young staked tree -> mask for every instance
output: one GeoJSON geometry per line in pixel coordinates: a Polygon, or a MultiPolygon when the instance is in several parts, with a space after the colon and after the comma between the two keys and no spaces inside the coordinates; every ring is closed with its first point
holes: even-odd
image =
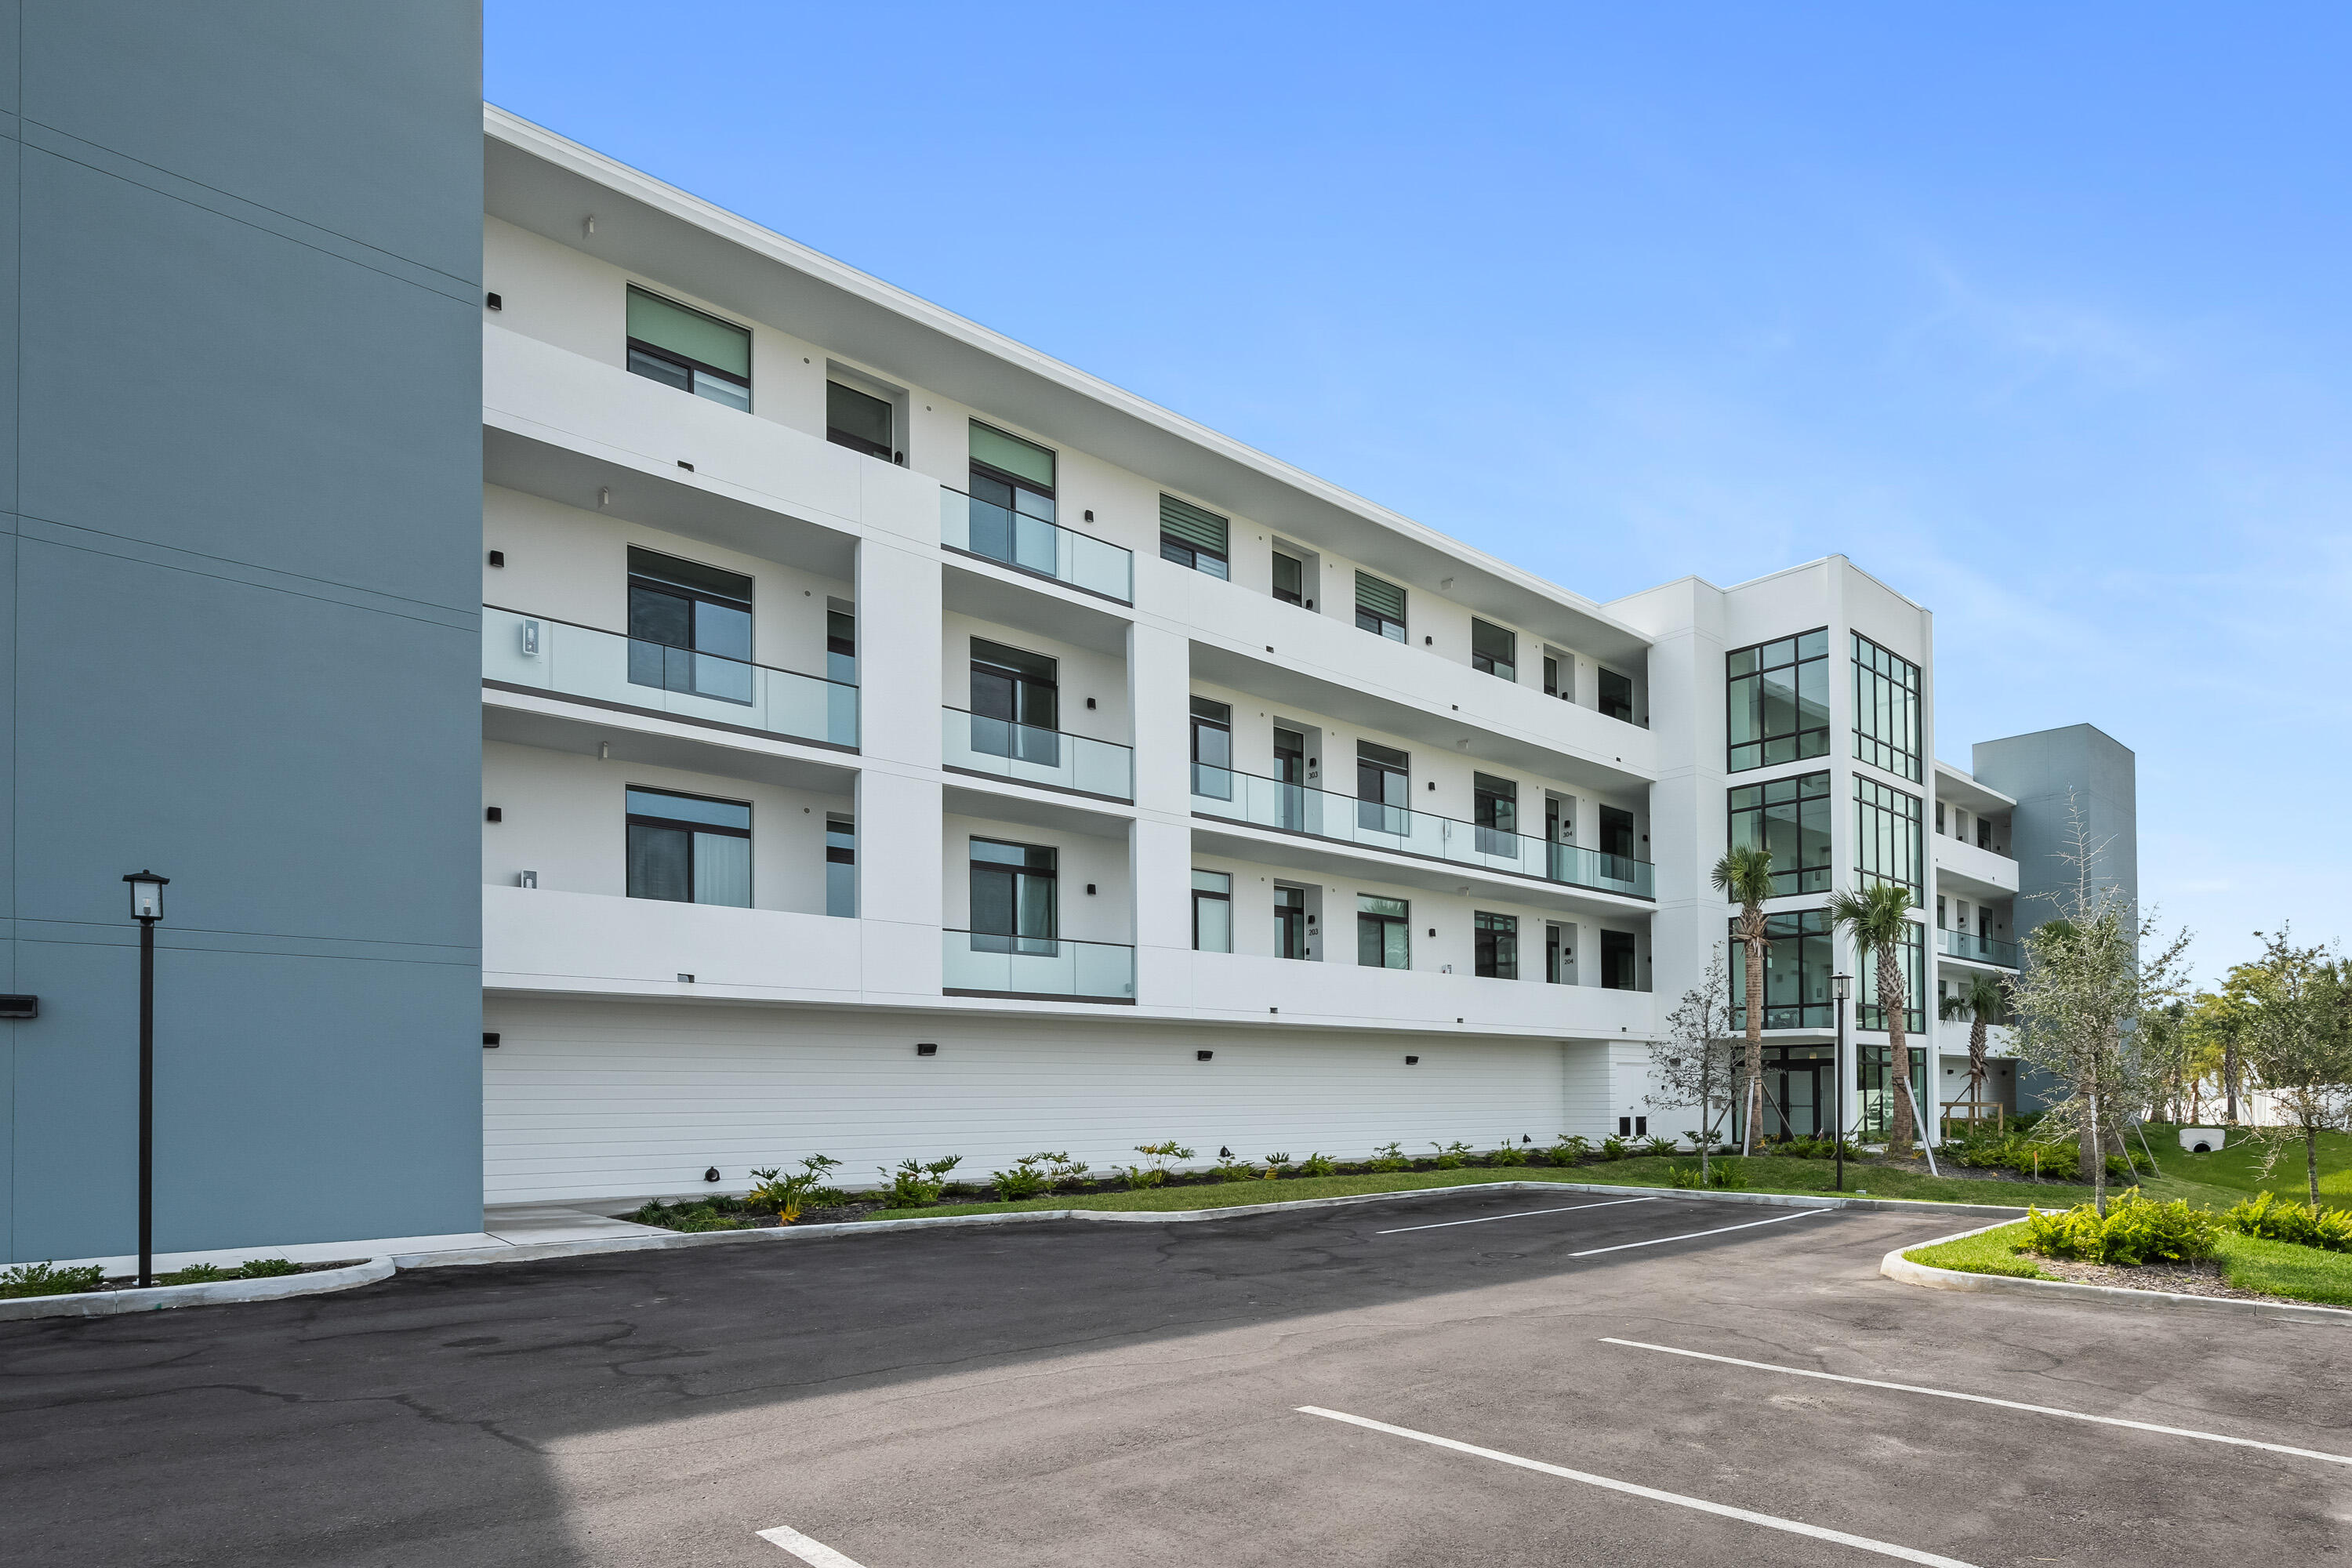
{"type": "Polygon", "coordinates": [[[1852,939],[1860,961],[1874,956],[1878,999],[1889,1041],[1888,1077],[1894,1098],[1889,1126],[1888,1152],[1891,1158],[1907,1159],[1914,1151],[1915,1113],[1906,1025],[1908,1000],[1901,957],[1915,927],[1907,913],[1916,905],[1909,889],[1891,882],[1877,882],[1864,889],[1834,892],[1825,907],[1832,924],[1852,939]]]}
{"type": "Polygon", "coordinates": [[[1968,1096],[1973,1120],[1976,1109],[1982,1101],[1988,1075],[1988,1029],[1991,1021],[2001,1014],[2006,996],[2000,983],[1992,975],[1978,974],[1964,992],[1944,998],[1939,1006],[1940,1016],[1947,1020],[1969,1019],[1968,1096]]]}
{"type": "Polygon", "coordinates": [[[2255,1005],[2253,992],[2261,981],[2260,963],[2234,965],[2218,991],[2199,992],[2189,1002],[2186,1022],[2200,1055],[2215,1062],[2224,1100],[2223,1126],[2237,1126],[2240,1121],[2240,1098],[2245,1088],[2242,1041],[2255,1005]]]}
{"type": "Polygon", "coordinates": [[[1762,1122],[1764,973],[1770,940],[1763,903],[1774,895],[1770,850],[1759,845],[1734,846],[1722,857],[1711,873],[1712,885],[1740,908],[1735,920],[1733,939],[1743,950],[1746,1057],[1742,1150],[1751,1154],[1759,1138],[1762,1122]]]}
{"type": "Polygon", "coordinates": [[[2123,890],[2096,878],[2095,869],[2104,844],[2091,841],[2078,808],[2070,807],[2070,839],[2059,855],[2071,869],[2071,883],[2044,897],[2055,905],[2056,917],[2041,923],[2025,940],[2023,969],[2011,985],[2020,1056],[2051,1074],[2065,1094],[2048,1112],[2047,1125],[2076,1133],[2080,1179],[2093,1187],[2095,1205],[2105,1212],[2105,1142],[2119,1142],[2123,1121],[2150,1101],[2151,1074],[2138,1028],[2144,1014],[2182,994],[2187,931],[2162,938],[2152,919],[2143,919],[2123,890]]]}
{"type": "Polygon", "coordinates": [[[2263,1166],[2266,1176],[2284,1143],[2300,1138],[2305,1149],[2309,1203],[2319,1205],[2318,1132],[2331,1129],[2352,1131],[2352,975],[2344,961],[2319,946],[2297,947],[2284,930],[2277,934],[2255,933],[2265,943],[2263,958],[2252,967],[2260,973],[2240,1047],[2258,1083],[2270,1093],[2286,1119],[2284,1126],[2262,1130],[2270,1148],[2263,1166]]]}
{"type": "Polygon", "coordinates": [[[1700,1123],[1697,1132],[1703,1186],[1710,1172],[1710,1156],[1720,1125],[1735,1103],[1734,1087],[1738,1079],[1738,1043],[1731,1031],[1726,961],[1723,947],[1716,946],[1698,986],[1687,992],[1668,1016],[1666,1034],[1650,1044],[1650,1071],[1656,1089],[1644,1097],[1652,1110],[1696,1108],[1700,1123]]]}
{"type": "Polygon", "coordinates": [[[2143,1014],[2139,1027],[2141,1048],[2147,1061],[2150,1097],[2149,1120],[2187,1122],[2200,1057],[2198,1041],[2189,1024],[2189,1005],[2184,999],[2176,999],[2143,1014]]]}

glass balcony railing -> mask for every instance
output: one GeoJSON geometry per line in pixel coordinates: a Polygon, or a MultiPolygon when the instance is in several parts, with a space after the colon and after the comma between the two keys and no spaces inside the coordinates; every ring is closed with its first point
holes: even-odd
{"type": "Polygon", "coordinates": [[[486,605],[483,621],[483,678],[516,686],[847,747],[859,744],[859,692],[852,685],[486,605]]]}
{"type": "Polygon", "coordinates": [[[1133,946],[1063,938],[1027,937],[950,930],[943,932],[943,985],[946,990],[1088,1000],[1132,1001],[1135,994],[1135,954],[1133,946]]]}
{"type": "Polygon", "coordinates": [[[942,486],[941,542],[948,546],[1127,603],[1132,604],[1133,558],[1129,550],[1045,520],[996,505],[942,486]]]}
{"type": "Polygon", "coordinates": [[[1133,799],[1132,749],[1123,745],[979,715],[950,707],[942,710],[944,764],[1031,784],[1051,785],[1126,801],[1133,799]]]}
{"type": "Polygon", "coordinates": [[[1232,770],[1193,763],[1191,804],[1194,813],[1579,887],[1643,898],[1654,898],[1654,869],[1652,863],[1521,835],[1509,829],[1483,826],[1232,770]]]}
{"type": "Polygon", "coordinates": [[[2012,968],[2020,967],[2019,947],[2016,942],[1951,930],[1938,930],[1936,934],[1938,951],[1947,955],[2012,968]]]}

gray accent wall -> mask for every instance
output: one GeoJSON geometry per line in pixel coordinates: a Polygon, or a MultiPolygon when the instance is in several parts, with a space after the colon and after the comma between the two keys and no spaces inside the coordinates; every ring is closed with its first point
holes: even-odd
{"type": "Polygon", "coordinates": [[[12,371],[0,384],[0,989],[40,995],[38,1020],[0,1024],[0,1259],[120,1255],[135,1247],[137,947],[121,875],[146,866],[171,877],[158,952],[157,1247],[160,1251],[477,1231],[480,1222],[478,696],[480,112],[478,5],[438,0],[338,5],[153,0],[0,0],[0,346],[12,371]]]}

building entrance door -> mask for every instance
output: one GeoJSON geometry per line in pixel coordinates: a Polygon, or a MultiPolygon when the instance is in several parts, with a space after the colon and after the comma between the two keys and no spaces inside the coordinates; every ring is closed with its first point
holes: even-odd
{"type": "Polygon", "coordinates": [[[1769,1099],[1765,1116],[1766,1137],[1773,1138],[1824,1136],[1834,1112],[1832,1107],[1832,1047],[1791,1045],[1765,1048],[1765,1087],[1769,1099]]]}

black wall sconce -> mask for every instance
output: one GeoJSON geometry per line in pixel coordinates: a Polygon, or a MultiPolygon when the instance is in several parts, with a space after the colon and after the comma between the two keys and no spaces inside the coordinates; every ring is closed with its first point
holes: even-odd
{"type": "Polygon", "coordinates": [[[1196,1061],[1206,1062],[1212,1060],[1214,1054],[1213,1050],[1205,1049],[1198,1049],[1196,1053],[1196,1061]]]}
{"type": "Polygon", "coordinates": [[[1417,1065],[1420,1060],[1419,1055],[1408,1055],[1404,1058],[1405,1065],[1410,1066],[1417,1065]]]}
{"type": "Polygon", "coordinates": [[[919,1057],[936,1057],[940,1048],[936,1042],[918,1042],[915,1047],[916,1054],[919,1057]]]}
{"type": "Polygon", "coordinates": [[[506,564],[505,552],[501,550],[490,550],[487,557],[488,566],[495,568],[503,568],[506,564]]]}
{"type": "Polygon", "coordinates": [[[499,1032],[484,1031],[482,1035],[482,1046],[484,1049],[499,1048],[502,1037],[499,1032]]]}
{"type": "Polygon", "coordinates": [[[494,824],[501,823],[503,819],[501,807],[493,805],[486,808],[485,816],[487,822],[494,824]]]}

